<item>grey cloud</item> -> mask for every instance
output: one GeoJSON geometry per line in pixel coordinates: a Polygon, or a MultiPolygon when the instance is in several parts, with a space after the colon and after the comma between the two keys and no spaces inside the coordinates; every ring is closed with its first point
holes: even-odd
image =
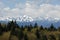
{"type": "MultiPolygon", "coordinates": [[[[56,17],[60,18],[60,5],[54,5],[45,3],[41,4],[38,6],[36,5],[40,3],[37,1],[37,2],[33,0],[33,2],[29,1],[28,1],[24,4],[20,3],[15,5],[15,7],[13,8],[7,7],[3,7],[3,9],[0,9],[0,16],[12,16],[10,17],[15,16],[27,15],[30,16],[34,18],[42,16],[43,17],[47,17],[45,16],[50,17],[56,17]]],[[[49,2],[51,0],[47,1],[49,2]]],[[[3,3],[2,5],[4,5],[3,3]]],[[[39,0],[39,1],[40,1],[41,0],[39,0]]],[[[1,8],[1,7],[0,6],[0,8],[1,8]]]]}

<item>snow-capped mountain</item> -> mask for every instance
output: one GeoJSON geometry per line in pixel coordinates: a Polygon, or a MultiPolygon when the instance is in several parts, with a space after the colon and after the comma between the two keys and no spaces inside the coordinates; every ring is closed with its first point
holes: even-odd
{"type": "Polygon", "coordinates": [[[56,18],[50,17],[37,17],[37,19],[35,19],[35,23],[36,22],[39,24],[37,25],[42,25],[46,27],[50,26],[52,23],[53,23],[55,27],[59,27],[60,25],[60,18],[54,17],[56,18]]]}
{"type": "Polygon", "coordinates": [[[41,17],[33,18],[26,15],[22,16],[14,17],[0,17],[0,22],[7,23],[5,22],[14,20],[15,21],[16,20],[19,25],[27,25],[32,24],[33,26],[34,23],[38,23],[38,25],[42,25],[46,27],[51,25],[52,22],[54,25],[55,26],[60,26],[60,18],[54,17],[56,18],[50,17],[41,17]]]}
{"type": "Polygon", "coordinates": [[[24,22],[28,22],[31,21],[29,22],[33,21],[32,17],[31,17],[24,15],[25,16],[13,17],[0,17],[0,21],[10,21],[14,20],[22,22],[26,21],[24,22]]]}
{"type": "Polygon", "coordinates": [[[48,17],[38,17],[33,19],[33,18],[26,15],[22,16],[14,17],[0,17],[0,21],[10,21],[14,20],[22,22],[26,21],[25,22],[37,21],[47,21],[45,20],[50,21],[58,22],[60,19],[60,18],[56,18],[48,17]]]}

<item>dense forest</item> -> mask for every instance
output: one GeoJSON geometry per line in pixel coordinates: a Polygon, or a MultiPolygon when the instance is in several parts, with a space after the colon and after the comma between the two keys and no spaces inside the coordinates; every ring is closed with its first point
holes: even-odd
{"type": "Polygon", "coordinates": [[[32,24],[23,26],[24,25],[20,26],[15,22],[17,21],[10,21],[6,24],[4,24],[0,23],[0,40],[60,40],[60,27],[57,28],[56,29],[52,23],[51,26],[47,28],[48,27],[43,27],[43,25],[39,26],[38,25],[36,22],[33,27],[32,24]]]}

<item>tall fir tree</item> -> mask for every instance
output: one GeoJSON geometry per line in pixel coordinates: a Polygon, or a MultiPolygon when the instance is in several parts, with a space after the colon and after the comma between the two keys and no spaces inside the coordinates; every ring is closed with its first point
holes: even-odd
{"type": "Polygon", "coordinates": [[[42,25],[40,26],[40,30],[43,30],[44,29],[42,25]]]}
{"type": "Polygon", "coordinates": [[[38,26],[38,24],[36,22],[34,25],[34,28],[37,28],[38,26]]]}
{"type": "Polygon", "coordinates": [[[24,36],[24,40],[28,40],[28,37],[26,33],[24,36]]]}
{"type": "Polygon", "coordinates": [[[36,33],[37,40],[41,39],[41,36],[39,30],[37,28],[35,35],[36,33]]]}
{"type": "Polygon", "coordinates": [[[4,34],[3,33],[3,28],[0,22],[0,35],[4,34]]]}
{"type": "Polygon", "coordinates": [[[51,31],[55,31],[56,29],[52,23],[49,29],[51,31]]]}
{"type": "Polygon", "coordinates": [[[21,40],[23,39],[24,35],[23,31],[21,29],[18,34],[18,39],[21,40]]]}

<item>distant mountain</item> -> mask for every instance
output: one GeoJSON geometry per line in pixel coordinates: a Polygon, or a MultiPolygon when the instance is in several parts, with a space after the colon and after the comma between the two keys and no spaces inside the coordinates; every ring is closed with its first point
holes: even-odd
{"type": "Polygon", "coordinates": [[[15,20],[14,21],[16,20],[19,25],[27,25],[31,24],[34,25],[34,23],[38,23],[39,26],[42,25],[45,27],[48,27],[53,23],[55,27],[59,27],[60,25],[60,18],[47,17],[38,17],[33,19],[33,18],[26,15],[22,16],[16,17],[0,17],[0,22],[3,23],[7,23],[9,21],[15,20]]]}
{"type": "Polygon", "coordinates": [[[30,17],[25,15],[24,16],[14,17],[0,17],[0,21],[10,21],[14,20],[22,22],[29,22],[30,20],[30,22],[34,20],[30,17]]]}

